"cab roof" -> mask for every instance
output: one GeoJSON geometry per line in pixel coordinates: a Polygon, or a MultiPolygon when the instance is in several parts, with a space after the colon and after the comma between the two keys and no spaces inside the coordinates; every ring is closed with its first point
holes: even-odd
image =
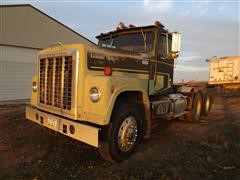
{"type": "Polygon", "coordinates": [[[99,39],[109,36],[110,34],[121,33],[119,32],[130,31],[135,30],[146,29],[159,28],[165,32],[169,32],[165,29],[164,30],[164,26],[162,24],[159,26],[155,25],[141,26],[131,27],[127,27],[122,29],[118,29],[111,31],[110,31],[106,33],[102,33],[99,35],[95,37],[98,39],[99,39]]]}

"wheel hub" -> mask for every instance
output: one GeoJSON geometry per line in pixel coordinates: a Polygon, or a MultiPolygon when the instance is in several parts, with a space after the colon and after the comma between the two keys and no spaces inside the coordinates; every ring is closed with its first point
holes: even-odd
{"type": "Polygon", "coordinates": [[[127,117],[122,123],[119,129],[118,136],[118,146],[120,150],[125,152],[130,150],[133,146],[136,141],[138,134],[137,122],[135,118],[131,116],[129,117],[127,117]]]}

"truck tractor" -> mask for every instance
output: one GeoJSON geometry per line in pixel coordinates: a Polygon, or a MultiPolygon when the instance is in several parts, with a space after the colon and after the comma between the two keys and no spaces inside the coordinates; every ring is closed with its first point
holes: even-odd
{"type": "Polygon", "coordinates": [[[207,115],[210,110],[212,99],[206,88],[200,88],[173,84],[174,63],[179,55],[180,49],[180,33],[176,32],[171,33],[157,20],[153,25],[143,26],[140,27],[132,25],[126,26],[120,22],[116,29],[107,33],[102,33],[95,37],[99,40],[97,45],[75,44],[70,44],[64,45],[58,42],[39,52],[37,58],[37,75],[32,78],[32,89],[31,104],[26,107],[26,118],[42,126],[98,148],[99,151],[103,158],[112,162],[119,162],[125,160],[133,153],[140,141],[144,138],[149,138],[151,133],[151,124],[155,121],[162,119],[170,120],[179,117],[190,122],[198,122],[202,115],[207,115]]]}

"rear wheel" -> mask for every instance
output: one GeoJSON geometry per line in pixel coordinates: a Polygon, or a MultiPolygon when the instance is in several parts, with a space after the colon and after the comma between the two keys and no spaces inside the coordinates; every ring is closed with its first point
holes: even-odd
{"type": "Polygon", "coordinates": [[[206,93],[203,100],[203,105],[202,112],[204,116],[208,116],[209,113],[211,109],[212,101],[212,97],[207,93],[206,93]]]}
{"type": "Polygon", "coordinates": [[[196,92],[193,98],[192,107],[191,111],[186,114],[185,115],[185,120],[189,122],[197,122],[199,121],[201,117],[202,105],[202,100],[203,102],[201,94],[197,92],[197,94],[196,92]]]}
{"type": "Polygon", "coordinates": [[[136,105],[129,103],[128,103],[117,106],[114,111],[111,119],[111,123],[108,127],[103,130],[102,139],[101,138],[99,145],[100,143],[99,151],[103,158],[109,161],[115,162],[119,162],[124,160],[128,158],[133,152],[142,136],[142,118],[136,105]]]}

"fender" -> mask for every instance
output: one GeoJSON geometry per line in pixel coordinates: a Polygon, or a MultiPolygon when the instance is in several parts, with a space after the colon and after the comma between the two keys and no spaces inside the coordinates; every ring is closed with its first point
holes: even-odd
{"type": "Polygon", "coordinates": [[[148,96],[146,91],[140,86],[136,84],[132,84],[131,86],[127,85],[126,84],[132,83],[130,81],[126,81],[126,82],[127,83],[123,83],[124,85],[119,87],[115,90],[114,89],[114,94],[112,96],[110,100],[110,102],[107,108],[105,123],[106,124],[108,124],[110,121],[111,115],[117,98],[121,93],[126,92],[133,91],[142,93],[143,98],[142,96],[143,102],[141,103],[143,103],[145,108],[150,109],[150,104],[148,96]]]}
{"type": "Polygon", "coordinates": [[[109,124],[113,108],[116,100],[119,95],[124,92],[129,91],[134,91],[141,92],[143,96],[142,98],[145,109],[150,109],[150,104],[146,90],[147,85],[147,81],[129,77],[128,78],[124,77],[125,78],[114,76],[105,76],[95,75],[93,76],[89,76],[86,78],[85,85],[85,94],[84,103],[83,107],[84,107],[82,115],[80,116],[81,120],[83,120],[96,123],[100,125],[105,125],[109,124]],[[92,102],[89,98],[89,89],[92,87],[96,87],[100,90],[101,96],[98,102],[92,102]]]}

